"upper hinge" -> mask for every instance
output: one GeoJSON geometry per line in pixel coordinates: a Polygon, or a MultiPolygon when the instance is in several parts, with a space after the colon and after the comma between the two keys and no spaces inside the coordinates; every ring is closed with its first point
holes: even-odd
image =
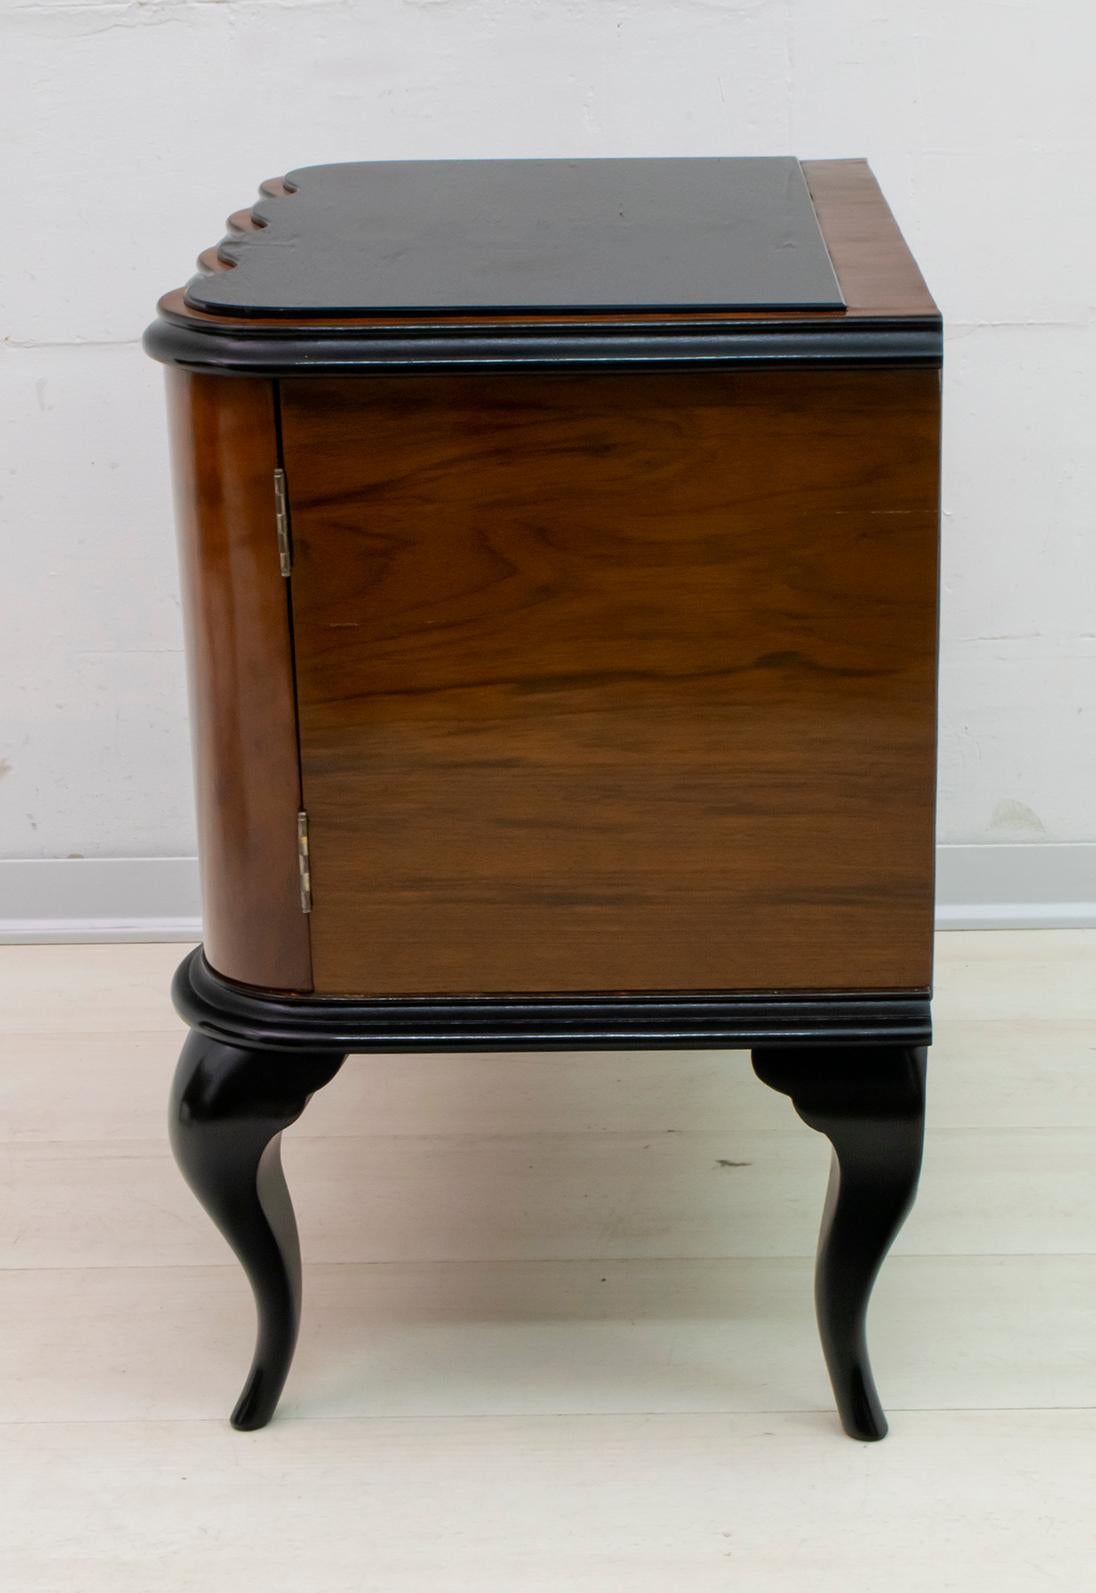
{"type": "Polygon", "coordinates": [[[297,835],[300,905],[302,913],[310,913],[312,908],[312,897],[309,846],[308,817],[306,812],[300,811],[297,817],[297,835]]]}
{"type": "Polygon", "coordinates": [[[274,472],[275,520],[280,572],[283,577],[289,577],[291,573],[292,561],[288,505],[285,471],[278,467],[274,472]]]}

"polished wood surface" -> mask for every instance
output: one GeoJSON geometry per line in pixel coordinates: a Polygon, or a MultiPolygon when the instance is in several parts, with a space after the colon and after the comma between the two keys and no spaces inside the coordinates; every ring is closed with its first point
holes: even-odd
{"type": "Polygon", "coordinates": [[[230,979],[271,988],[306,991],[311,987],[307,917],[300,912],[295,819],[300,805],[294,694],[287,596],[274,541],[273,472],[277,463],[274,385],[264,380],[208,377],[169,371],[168,388],[183,594],[187,631],[205,946],[211,965],[230,979]]]}
{"type": "Polygon", "coordinates": [[[350,994],[510,991],[924,989],[931,979],[939,377],[935,371],[794,371],[293,380],[282,385],[282,435],[294,520],[293,593],[304,797],[312,832],[314,990],[350,994]]]}
{"type": "MultiPolygon", "coordinates": [[[[781,310],[781,319],[833,320],[845,317],[937,317],[938,311],[866,160],[830,160],[801,162],[816,214],[846,305],[846,311],[781,310]]],[[[469,325],[541,323],[545,321],[580,324],[622,321],[645,323],[697,318],[695,311],[625,312],[601,311],[564,315],[465,315],[459,319],[469,325]]],[[[278,317],[235,317],[201,310],[187,303],[182,287],[166,294],[160,301],[160,310],[174,317],[216,324],[224,328],[295,324],[278,317]]],[[[297,325],[317,327],[366,323],[379,327],[431,321],[430,316],[305,317],[297,325]]],[[[764,319],[773,312],[752,310],[703,311],[704,321],[764,319]]],[[[227,218],[230,232],[251,231],[262,224],[245,209],[227,218]]],[[[198,257],[203,269],[219,271],[235,268],[212,246],[198,257]]],[[[261,192],[269,198],[292,193],[279,178],[262,183],[261,192]]]]}
{"type": "Polygon", "coordinates": [[[803,168],[820,227],[846,301],[846,313],[851,318],[935,316],[939,313],[915,260],[866,161],[862,160],[804,161],[803,168]]]}

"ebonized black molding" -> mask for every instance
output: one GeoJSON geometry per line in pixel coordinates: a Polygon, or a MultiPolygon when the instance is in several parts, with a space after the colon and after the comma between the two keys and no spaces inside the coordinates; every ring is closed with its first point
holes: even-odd
{"type": "Polygon", "coordinates": [[[929,992],[795,995],[659,995],[388,997],[367,1000],[317,996],[290,997],[245,990],[214,973],[199,947],[184,959],[175,976],[171,994],[177,1011],[192,1028],[221,1043],[270,1051],[361,1053],[436,1051],[647,1049],[745,1049],[776,1046],[927,1045],[932,1041],[929,992]]]}
{"type": "Polygon", "coordinates": [[[144,334],[143,346],[151,358],[192,371],[247,376],[331,376],[376,373],[622,368],[813,366],[909,366],[938,368],[942,363],[942,323],[939,317],[839,317],[824,321],[807,318],[648,324],[604,323],[586,328],[550,324],[488,330],[455,324],[376,328],[343,326],[283,327],[268,324],[220,326],[163,309],[144,334]]]}

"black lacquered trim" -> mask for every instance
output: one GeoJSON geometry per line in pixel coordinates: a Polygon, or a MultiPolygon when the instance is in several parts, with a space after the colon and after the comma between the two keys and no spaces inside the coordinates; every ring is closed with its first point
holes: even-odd
{"type": "Polygon", "coordinates": [[[144,349],[155,359],[196,372],[283,377],[298,375],[331,376],[373,373],[624,368],[779,366],[790,364],[852,366],[939,366],[942,362],[942,323],[938,316],[887,318],[834,316],[828,319],[766,317],[722,322],[599,323],[586,327],[556,324],[494,328],[434,324],[378,329],[344,326],[288,327],[233,324],[229,327],[163,310],[144,335],[144,349]]]}
{"type": "Polygon", "coordinates": [[[656,995],[389,997],[367,999],[263,994],[244,989],[213,972],[199,947],[185,958],[174,977],[172,995],[177,1011],[190,1026],[225,1044],[284,1051],[381,1052],[638,1049],[742,1049],[778,1045],[927,1045],[932,1041],[929,992],[788,994],[678,994],[656,995]]]}

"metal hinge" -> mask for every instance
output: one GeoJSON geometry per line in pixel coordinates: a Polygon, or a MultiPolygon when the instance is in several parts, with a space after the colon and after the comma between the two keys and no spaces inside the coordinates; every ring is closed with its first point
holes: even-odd
{"type": "Polygon", "coordinates": [[[300,811],[297,817],[297,834],[300,904],[302,913],[309,914],[312,908],[312,899],[309,848],[308,817],[306,812],[300,811]]]}
{"type": "Polygon", "coordinates": [[[281,576],[287,577],[291,575],[292,557],[285,472],[278,467],[274,472],[275,517],[277,543],[281,576]]]}

